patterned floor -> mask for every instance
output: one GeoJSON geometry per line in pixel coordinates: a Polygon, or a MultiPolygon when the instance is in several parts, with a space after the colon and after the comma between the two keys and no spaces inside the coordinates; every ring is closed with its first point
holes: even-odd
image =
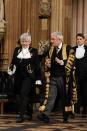
{"type": "Polygon", "coordinates": [[[82,119],[84,118],[81,118],[80,114],[79,116],[76,115],[74,119],[72,118],[70,118],[69,123],[66,124],[62,123],[62,117],[61,113],[52,113],[51,118],[51,120],[49,124],[44,123],[37,120],[36,114],[34,112],[33,119],[33,120],[29,122],[30,121],[26,121],[21,124],[16,123],[15,120],[15,115],[9,114],[11,115],[6,115],[0,116],[0,131],[87,131],[87,118],[82,119]]]}

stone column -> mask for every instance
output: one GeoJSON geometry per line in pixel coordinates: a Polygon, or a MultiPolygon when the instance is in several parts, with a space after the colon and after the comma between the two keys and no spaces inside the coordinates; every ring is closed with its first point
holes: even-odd
{"type": "Polygon", "coordinates": [[[62,33],[64,37],[64,43],[68,44],[69,43],[70,45],[71,41],[71,34],[72,30],[71,32],[72,20],[72,0],[52,0],[51,3],[52,1],[51,5],[52,3],[51,8],[52,6],[51,15],[51,32],[57,31],[62,32],[62,33]]]}
{"type": "Polygon", "coordinates": [[[51,32],[58,31],[62,32],[63,30],[63,10],[64,6],[63,8],[64,2],[64,0],[52,0],[51,5],[52,10],[51,11],[51,32]]]}

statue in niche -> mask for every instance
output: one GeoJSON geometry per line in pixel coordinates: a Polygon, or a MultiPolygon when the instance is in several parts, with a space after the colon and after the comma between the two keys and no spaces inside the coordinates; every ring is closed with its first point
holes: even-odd
{"type": "Polygon", "coordinates": [[[38,53],[39,55],[43,55],[47,52],[50,47],[50,42],[47,40],[42,41],[42,40],[37,44],[39,45],[38,48],[38,53]]]}
{"type": "Polygon", "coordinates": [[[46,18],[50,17],[51,11],[51,2],[47,1],[49,2],[42,2],[41,0],[39,7],[39,18],[46,18]]]}
{"type": "Polygon", "coordinates": [[[5,27],[6,21],[4,19],[4,0],[0,0],[0,42],[3,38],[5,33],[5,27]]]}

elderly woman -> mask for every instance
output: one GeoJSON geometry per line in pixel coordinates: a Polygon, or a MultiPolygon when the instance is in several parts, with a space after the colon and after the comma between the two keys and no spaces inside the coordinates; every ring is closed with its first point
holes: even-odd
{"type": "Polygon", "coordinates": [[[10,75],[14,74],[14,76],[15,82],[14,82],[16,97],[17,107],[18,113],[16,122],[22,122],[27,118],[28,120],[32,119],[32,114],[33,110],[32,105],[34,104],[32,104],[34,96],[34,85],[37,84],[41,84],[41,79],[40,64],[38,56],[37,49],[30,47],[31,41],[31,35],[30,35],[27,33],[23,33],[20,37],[20,45],[22,46],[15,48],[12,61],[8,71],[9,76],[10,75]]]}

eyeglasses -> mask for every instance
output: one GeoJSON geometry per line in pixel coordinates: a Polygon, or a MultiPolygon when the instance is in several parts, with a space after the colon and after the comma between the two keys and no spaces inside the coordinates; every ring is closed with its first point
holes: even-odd
{"type": "Polygon", "coordinates": [[[29,42],[29,40],[27,41],[28,40],[24,40],[20,42],[29,42]]]}

